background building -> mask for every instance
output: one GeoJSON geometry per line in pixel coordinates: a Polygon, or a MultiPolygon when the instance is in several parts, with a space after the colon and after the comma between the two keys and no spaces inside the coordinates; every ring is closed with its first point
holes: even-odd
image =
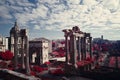
{"type": "Polygon", "coordinates": [[[43,37],[39,38],[36,38],[31,41],[47,41],[48,42],[49,50],[48,48],[48,53],[52,53],[52,41],[43,37]]]}
{"type": "Polygon", "coordinates": [[[0,52],[5,52],[3,51],[8,50],[8,38],[0,36],[0,52]]]}
{"type": "Polygon", "coordinates": [[[38,38],[40,39],[36,39],[29,41],[29,45],[30,59],[30,63],[34,63],[39,65],[49,61],[48,57],[49,51],[49,41],[46,39],[42,39],[38,38]]]}
{"type": "Polygon", "coordinates": [[[22,42],[24,42],[23,45],[25,46],[25,39],[23,39],[24,35],[27,34],[27,29],[19,29],[18,24],[17,26],[17,22],[15,22],[14,27],[12,27],[10,31],[9,44],[9,50],[14,53],[15,53],[15,44],[16,42],[15,41],[17,41],[17,47],[16,45],[17,49],[17,52],[19,53],[17,53],[20,57],[21,55],[22,50],[21,52],[22,46],[22,42]],[[16,40],[15,39],[16,37],[16,40]],[[24,41],[22,41],[22,40],[23,40],[24,41]]]}

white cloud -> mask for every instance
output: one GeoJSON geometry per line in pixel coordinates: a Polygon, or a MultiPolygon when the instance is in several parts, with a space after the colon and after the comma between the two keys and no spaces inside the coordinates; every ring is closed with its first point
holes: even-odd
{"type": "MultiPolygon", "coordinates": [[[[30,21],[35,21],[33,20],[42,19],[40,18],[44,19],[48,16],[47,15],[48,8],[41,4],[41,5],[36,8],[32,9],[30,10],[32,11],[25,12],[21,14],[22,13],[16,13],[15,16],[18,21],[22,24],[24,25],[28,25],[30,21]]],[[[28,9],[27,7],[26,9],[28,9]]]]}
{"type": "Polygon", "coordinates": [[[9,14],[9,9],[5,6],[0,6],[0,17],[4,19],[4,18],[7,19],[5,18],[10,19],[13,17],[9,14]]]}
{"type": "Polygon", "coordinates": [[[11,5],[16,6],[14,5],[19,6],[26,7],[31,6],[35,6],[27,0],[8,0],[5,2],[7,2],[11,5]]]}
{"type": "Polygon", "coordinates": [[[68,4],[76,4],[74,5],[79,4],[80,4],[80,0],[66,0],[68,4]]]}
{"type": "Polygon", "coordinates": [[[34,27],[35,30],[40,30],[40,26],[36,25],[34,27]]]}
{"type": "Polygon", "coordinates": [[[112,11],[115,11],[119,8],[120,4],[120,0],[103,0],[102,3],[103,5],[112,11]]]}
{"type": "Polygon", "coordinates": [[[32,15],[34,16],[30,16],[34,18],[40,17],[44,17],[43,18],[47,17],[47,14],[48,8],[41,4],[42,5],[40,5],[36,8],[32,10],[32,15]]]}
{"type": "Polygon", "coordinates": [[[59,3],[59,0],[38,0],[38,2],[43,4],[46,3],[52,4],[59,3]]]}
{"type": "Polygon", "coordinates": [[[97,1],[95,0],[83,0],[83,4],[89,6],[96,5],[97,3],[97,1]]]}
{"type": "Polygon", "coordinates": [[[23,11],[23,7],[15,6],[11,6],[11,10],[12,9],[15,11],[23,11]]]}
{"type": "Polygon", "coordinates": [[[31,26],[28,24],[30,24],[34,25],[34,29],[37,30],[41,29],[50,30],[61,30],[65,28],[70,28],[76,25],[80,26],[81,30],[86,31],[87,31],[93,34],[93,36],[95,36],[97,35],[94,33],[98,32],[97,34],[102,34],[109,35],[104,31],[110,30],[109,34],[114,29],[115,29],[114,32],[120,29],[120,2],[119,0],[38,0],[36,4],[31,3],[27,0],[19,0],[21,1],[15,0],[11,0],[7,2],[9,2],[10,6],[9,5],[2,2],[2,5],[0,9],[1,14],[0,17],[4,17],[5,18],[10,19],[14,16],[18,21],[21,24],[27,26],[31,26]],[[12,16],[10,15],[10,11],[14,11],[13,12],[12,16]],[[82,1],[82,4],[80,4],[81,2],[82,1]],[[1,10],[5,9],[4,10],[4,11],[1,10]]]}

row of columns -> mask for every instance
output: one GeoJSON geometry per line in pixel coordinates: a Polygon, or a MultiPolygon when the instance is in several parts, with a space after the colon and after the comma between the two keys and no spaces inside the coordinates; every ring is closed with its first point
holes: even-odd
{"type": "Polygon", "coordinates": [[[65,35],[65,42],[66,56],[66,62],[67,64],[70,63],[75,66],[76,66],[77,61],[85,60],[86,59],[86,55],[87,51],[89,52],[90,56],[92,59],[91,45],[92,36],[91,38],[89,33],[84,33],[78,30],[78,32],[76,29],[76,31],[68,29],[66,29],[64,30],[63,31],[65,35]],[[89,50],[89,51],[87,49],[88,46],[89,50]],[[69,54],[70,56],[70,61],[69,58],[69,54]],[[89,41],[86,41],[87,40],[89,41]]]}

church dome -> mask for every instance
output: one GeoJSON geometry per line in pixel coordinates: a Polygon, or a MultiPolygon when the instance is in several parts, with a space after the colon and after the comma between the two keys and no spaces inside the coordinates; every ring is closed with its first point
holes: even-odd
{"type": "Polygon", "coordinates": [[[11,34],[19,31],[19,26],[18,28],[17,22],[15,22],[14,27],[11,28],[10,33],[11,34]]]}

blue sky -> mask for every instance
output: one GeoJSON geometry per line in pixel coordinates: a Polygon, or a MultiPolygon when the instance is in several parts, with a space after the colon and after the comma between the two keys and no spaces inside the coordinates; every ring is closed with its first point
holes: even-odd
{"type": "Polygon", "coordinates": [[[0,34],[4,36],[9,36],[9,31],[14,24],[14,23],[16,19],[20,28],[28,28],[30,33],[29,34],[31,39],[38,37],[45,37],[49,39],[57,39],[64,38],[64,35],[62,31],[64,29],[70,29],[74,26],[79,26],[79,27],[83,32],[87,32],[91,33],[92,37],[99,37],[104,34],[104,38],[112,40],[120,40],[120,34],[119,36],[120,30],[120,0],[0,0],[0,34]]]}

